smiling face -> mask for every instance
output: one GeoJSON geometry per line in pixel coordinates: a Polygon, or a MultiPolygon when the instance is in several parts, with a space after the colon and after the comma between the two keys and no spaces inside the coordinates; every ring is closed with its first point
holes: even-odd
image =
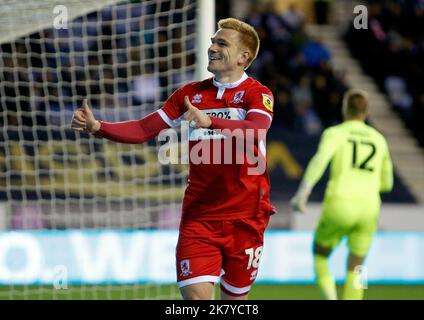
{"type": "Polygon", "coordinates": [[[247,50],[243,48],[240,42],[238,31],[231,29],[219,29],[211,39],[211,44],[208,50],[209,63],[208,64],[208,71],[213,73],[217,76],[224,76],[232,73],[243,72],[247,65],[250,54],[247,50]]]}

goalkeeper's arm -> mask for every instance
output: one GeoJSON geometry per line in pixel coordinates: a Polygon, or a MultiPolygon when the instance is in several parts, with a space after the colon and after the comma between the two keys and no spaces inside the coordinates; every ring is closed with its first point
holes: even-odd
{"type": "Polygon", "coordinates": [[[319,181],[332,158],[339,140],[331,128],[324,131],[316,153],[310,161],[307,167],[301,183],[296,193],[293,197],[290,202],[292,210],[296,212],[306,212],[306,204],[310,194],[315,184],[319,181]]]}
{"type": "Polygon", "coordinates": [[[168,124],[163,120],[157,112],[148,115],[142,119],[113,123],[98,121],[94,118],[93,114],[88,106],[86,99],[84,99],[83,106],[75,112],[72,121],[72,127],[75,131],[91,133],[97,136],[103,137],[113,141],[124,143],[141,143],[149,140],[157,136],[161,130],[169,128],[168,124]]]}
{"type": "Polygon", "coordinates": [[[382,168],[381,175],[380,192],[390,192],[393,188],[394,179],[393,176],[393,166],[388,149],[385,150],[387,150],[384,158],[382,168]]]}

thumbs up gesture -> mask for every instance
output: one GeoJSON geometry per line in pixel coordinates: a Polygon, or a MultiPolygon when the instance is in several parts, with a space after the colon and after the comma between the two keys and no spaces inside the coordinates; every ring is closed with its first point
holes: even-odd
{"type": "Polygon", "coordinates": [[[199,109],[193,106],[187,96],[185,96],[184,101],[187,111],[184,115],[185,119],[193,123],[194,127],[199,128],[208,128],[211,126],[212,122],[210,118],[207,114],[202,113],[199,109]]]}
{"type": "Polygon", "coordinates": [[[73,115],[71,126],[72,129],[78,132],[95,133],[100,129],[100,123],[94,117],[92,112],[89,107],[86,99],[84,99],[82,107],[76,110],[73,115]]]}

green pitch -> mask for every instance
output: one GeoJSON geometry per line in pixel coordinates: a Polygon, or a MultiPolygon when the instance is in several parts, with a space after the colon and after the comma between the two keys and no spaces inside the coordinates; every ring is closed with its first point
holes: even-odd
{"type": "MultiPolygon", "coordinates": [[[[58,299],[62,300],[73,299],[80,300],[103,299],[180,299],[179,291],[175,285],[153,286],[142,285],[128,286],[76,286],[70,285],[67,289],[55,290],[51,286],[33,287],[15,286],[11,287],[7,286],[0,286],[0,300],[7,299],[58,299]]],[[[250,300],[308,300],[319,299],[319,294],[317,288],[313,285],[300,285],[296,284],[284,285],[258,285],[253,286],[250,295],[250,300]]],[[[365,291],[365,299],[378,300],[402,299],[415,300],[424,300],[424,285],[371,285],[365,291]]],[[[338,292],[340,297],[342,290],[342,286],[338,286],[338,292]]],[[[217,289],[217,298],[219,289],[217,289]]]]}
{"type": "MultiPolygon", "coordinates": [[[[316,286],[312,285],[298,285],[295,284],[291,285],[253,285],[250,295],[250,299],[289,300],[315,300],[320,299],[319,292],[316,286]]],[[[364,293],[365,300],[416,300],[424,300],[424,285],[376,285],[370,284],[364,293]]],[[[342,297],[343,286],[341,285],[337,285],[338,297],[342,297]]]]}

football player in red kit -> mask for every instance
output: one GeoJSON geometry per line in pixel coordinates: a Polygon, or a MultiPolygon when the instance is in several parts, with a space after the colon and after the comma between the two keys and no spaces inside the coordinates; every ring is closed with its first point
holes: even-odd
{"type": "Polygon", "coordinates": [[[215,76],[203,81],[190,83],[175,91],[161,109],[139,120],[111,123],[96,121],[85,99],[82,107],[73,113],[72,128],[77,131],[88,132],[114,141],[126,143],[142,143],[156,136],[163,130],[180,125],[182,120],[191,121],[188,133],[190,155],[188,184],[184,196],[176,255],[177,282],[184,299],[213,299],[214,284],[220,280],[221,299],[247,299],[250,288],[256,277],[262,252],[264,231],[274,210],[269,199],[269,179],[266,169],[266,146],[265,135],[271,124],[273,113],[273,95],[269,89],[247,75],[245,71],[256,57],[259,49],[259,38],[255,30],[249,25],[236,19],[230,18],[218,21],[218,31],[212,36],[208,54],[209,58],[208,69],[215,76]],[[237,156],[228,161],[215,161],[217,150],[212,142],[220,140],[236,140],[241,138],[246,144],[243,161],[239,161],[240,149],[231,144],[230,148],[220,145],[219,150],[237,156]],[[200,154],[194,150],[201,150],[200,161],[192,156],[200,154]],[[257,158],[259,163],[252,163],[252,158],[257,158]],[[254,141],[250,150],[248,141],[254,141]]]}

